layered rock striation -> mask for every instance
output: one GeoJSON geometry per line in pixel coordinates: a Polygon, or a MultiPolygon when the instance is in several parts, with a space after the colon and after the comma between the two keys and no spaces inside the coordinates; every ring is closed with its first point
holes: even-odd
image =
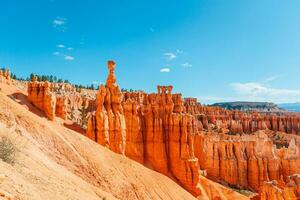
{"type": "Polygon", "coordinates": [[[289,176],[293,174],[300,173],[300,143],[296,144],[294,139],[291,140],[288,148],[277,149],[273,144],[264,131],[260,131],[251,135],[233,136],[220,133],[220,134],[209,133],[197,135],[195,141],[195,154],[199,159],[199,164],[202,170],[206,170],[207,176],[213,180],[233,186],[238,188],[247,189],[258,191],[265,181],[275,180],[280,181],[289,182],[289,176]]]}
{"type": "Polygon", "coordinates": [[[28,98],[31,103],[44,112],[48,119],[53,120],[55,116],[55,112],[56,98],[54,94],[53,93],[54,88],[52,83],[47,82],[49,81],[43,82],[38,82],[35,76],[32,81],[28,83],[28,98]]]}
{"type": "Polygon", "coordinates": [[[95,108],[93,98],[82,94],[78,93],[74,87],[69,84],[61,83],[51,83],[47,81],[43,82],[39,82],[36,77],[32,77],[34,78],[28,83],[28,88],[27,90],[28,94],[28,98],[31,103],[38,108],[43,111],[48,119],[53,120],[56,116],[66,120],[67,119],[75,122],[81,125],[82,119],[82,113],[83,111],[87,113],[95,108]]]}
{"type": "Polygon", "coordinates": [[[260,187],[259,194],[251,198],[251,200],[296,200],[300,199],[300,197],[298,193],[297,192],[297,187],[294,185],[281,183],[276,181],[267,181],[269,182],[264,182],[262,186],[260,187]]]}
{"type": "Polygon", "coordinates": [[[242,200],[244,197],[201,176],[200,172],[199,162],[195,155],[195,136],[198,134],[199,122],[196,117],[185,111],[184,102],[180,94],[172,94],[173,86],[157,86],[157,93],[148,94],[143,92],[129,92],[121,93],[119,86],[116,83],[116,78],[114,73],[115,65],[114,61],[108,61],[108,67],[110,72],[105,85],[100,85],[96,100],[97,108],[89,118],[87,131],[86,135],[91,139],[115,152],[122,154],[146,166],[170,177],[196,196],[200,196],[204,199],[212,199],[217,198],[226,199],[237,196],[242,200]]]}
{"type": "Polygon", "coordinates": [[[236,110],[227,110],[223,108],[214,106],[203,106],[199,103],[198,103],[196,98],[186,98],[184,103],[187,112],[198,117],[198,118],[204,126],[204,127],[208,128],[208,124],[212,124],[219,128],[225,128],[231,131],[230,132],[239,134],[246,133],[252,133],[259,130],[269,130],[285,132],[286,133],[300,135],[300,115],[296,113],[268,113],[248,112],[244,112],[236,110]]]}
{"type": "Polygon", "coordinates": [[[0,83],[11,84],[11,80],[10,71],[11,70],[7,69],[4,71],[0,69],[0,83]]]}
{"type": "Polygon", "coordinates": [[[86,112],[91,111],[88,118],[86,136],[117,153],[124,155],[148,167],[168,176],[196,196],[200,196],[204,199],[212,199],[216,198],[227,199],[237,195],[231,190],[209,180],[207,178],[230,187],[255,191],[262,194],[256,198],[263,198],[279,188],[281,196],[288,187],[289,195],[299,196],[299,180],[293,174],[300,174],[300,118],[298,114],[284,113],[264,113],[231,111],[216,107],[203,106],[194,98],[187,98],[183,99],[181,94],[172,94],[173,86],[157,86],[157,92],[148,94],[144,92],[122,92],[118,86],[114,71],[116,66],[113,61],[108,61],[109,74],[105,85],[100,85],[95,101],[79,93],[69,84],[57,84],[46,82],[39,82],[35,79],[28,83],[28,98],[35,106],[44,111],[47,117],[52,120],[56,116],[80,123],[83,107],[86,112]],[[275,184],[266,184],[273,180],[279,182],[280,187],[275,184]]]}

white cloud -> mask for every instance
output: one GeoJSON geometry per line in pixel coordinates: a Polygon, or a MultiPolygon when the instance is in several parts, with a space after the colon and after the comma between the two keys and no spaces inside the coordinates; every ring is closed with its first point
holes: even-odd
{"type": "Polygon", "coordinates": [[[189,68],[193,66],[189,63],[187,62],[180,65],[185,68],[189,68]]]}
{"type": "Polygon", "coordinates": [[[65,55],[64,58],[65,60],[72,61],[76,58],[73,57],[68,55],[65,55]]]}
{"type": "Polygon", "coordinates": [[[66,48],[70,51],[74,49],[75,48],[70,47],[66,48]]]}
{"type": "Polygon", "coordinates": [[[177,57],[175,53],[170,52],[166,52],[165,54],[164,52],[164,57],[165,55],[166,59],[170,61],[175,59],[177,57]]]}
{"type": "Polygon", "coordinates": [[[60,31],[64,32],[66,29],[66,27],[67,19],[62,17],[56,17],[52,22],[53,27],[59,30],[60,31]]]}
{"type": "Polygon", "coordinates": [[[56,52],[58,51],[54,52],[53,51],[53,55],[57,56],[60,55],[60,52],[56,52]]]}
{"type": "Polygon", "coordinates": [[[65,48],[65,45],[61,44],[57,45],[58,48],[65,48]]]}
{"type": "Polygon", "coordinates": [[[52,22],[54,27],[61,26],[66,24],[67,19],[62,17],[55,17],[57,18],[52,21],[54,22],[52,22]]]}
{"type": "Polygon", "coordinates": [[[234,83],[230,84],[231,87],[234,91],[241,99],[245,99],[251,101],[265,101],[278,103],[285,102],[296,102],[300,101],[300,90],[285,89],[273,88],[266,85],[262,83],[254,82],[249,82],[247,83],[234,83]]]}
{"type": "Polygon", "coordinates": [[[279,78],[281,76],[277,75],[273,75],[275,76],[271,76],[262,81],[263,83],[267,83],[275,80],[279,78]]]}
{"type": "Polygon", "coordinates": [[[162,68],[161,67],[160,72],[165,73],[169,73],[171,71],[170,68],[162,68]]]}

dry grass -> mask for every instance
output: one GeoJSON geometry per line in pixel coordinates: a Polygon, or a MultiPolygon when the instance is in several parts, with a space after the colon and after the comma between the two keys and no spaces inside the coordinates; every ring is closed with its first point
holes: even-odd
{"type": "Polygon", "coordinates": [[[8,137],[3,136],[0,140],[0,159],[10,164],[13,164],[15,160],[15,156],[16,148],[14,144],[12,142],[8,137]]]}

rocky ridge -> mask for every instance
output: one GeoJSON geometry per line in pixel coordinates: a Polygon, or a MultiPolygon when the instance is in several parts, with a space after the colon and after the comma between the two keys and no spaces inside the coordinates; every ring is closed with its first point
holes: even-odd
{"type": "Polygon", "coordinates": [[[72,121],[78,124],[83,124],[80,112],[85,111],[86,113],[92,110],[95,102],[93,96],[81,93],[76,91],[76,90],[72,85],[64,83],[51,83],[47,81],[43,82],[38,82],[35,76],[28,84],[28,89],[27,89],[29,101],[44,112],[48,119],[53,120],[56,116],[66,120],[67,119],[72,121]]]}
{"type": "MultiPolygon", "coordinates": [[[[85,103],[81,94],[68,85],[59,85],[47,82],[38,82],[34,80],[28,83],[28,98],[33,104],[44,112],[48,118],[52,120],[57,116],[64,119],[68,118],[85,105],[89,105],[90,116],[87,125],[86,136],[117,153],[124,155],[146,166],[170,177],[194,195],[206,199],[219,198],[223,199],[236,198],[240,199],[244,197],[224,187],[213,182],[213,180],[229,187],[250,190],[261,194],[253,198],[260,199],[273,198],[272,195],[279,196],[286,200],[284,191],[288,191],[289,199],[300,198],[298,178],[300,162],[300,135],[300,118],[298,114],[292,113],[267,113],[231,111],[218,107],[211,107],[203,106],[194,98],[187,98],[183,99],[181,94],[172,94],[173,86],[157,86],[157,93],[148,94],[143,92],[122,92],[117,84],[114,72],[116,64],[111,60],[108,64],[110,72],[105,85],[100,86],[95,101],[88,99],[89,103],[85,103]]],[[[0,73],[2,79],[9,85],[11,80],[0,73]]],[[[75,118],[79,124],[79,117],[75,118]]]]}
{"type": "Polygon", "coordinates": [[[287,183],[288,177],[299,172],[300,158],[298,140],[290,139],[288,148],[275,149],[273,142],[264,131],[280,131],[296,135],[299,131],[300,116],[287,114],[283,115],[267,114],[254,112],[248,113],[237,111],[230,111],[217,107],[208,107],[200,105],[195,98],[182,98],[181,94],[172,94],[173,86],[157,86],[157,93],[148,94],[141,92],[126,92],[122,94],[116,83],[114,72],[115,66],[114,62],[109,62],[108,66],[110,71],[106,84],[101,86],[97,95],[97,109],[89,119],[87,133],[88,137],[118,153],[123,154],[157,171],[176,179],[186,189],[196,196],[205,193],[198,187],[201,177],[200,172],[215,181],[234,187],[257,191],[264,186],[265,181],[280,180],[287,183]]]}

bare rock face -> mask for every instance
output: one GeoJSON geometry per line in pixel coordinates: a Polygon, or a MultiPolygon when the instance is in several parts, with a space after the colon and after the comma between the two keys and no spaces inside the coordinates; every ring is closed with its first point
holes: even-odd
{"type": "Polygon", "coordinates": [[[82,123],[82,111],[88,112],[92,110],[94,106],[93,105],[93,99],[85,96],[77,92],[74,87],[69,84],[61,83],[51,83],[47,81],[43,82],[38,82],[35,76],[28,84],[28,98],[31,103],[44,112],[46,116],[49,120],[53,120],[56,116],[66,120],[70,120],[78,124],[82,123]]]}
{"type": "Polygon", "coordinates": [[[181,94],[172,94],[173,86],[157,86],[157,93],[148,94],[143,92],[126,92],[122,93],[116,83],[116,78],[114,74],[115,64],[113,61],[108,61],[108,67],[110,72],[105,85],[100,85],[96,100],[97,110],[93,112],[88,121],[88,125],[86,134],[89,138],[110,149],[116,152],[124,155],[153,169],[170,177],[196,196],[201,196],[202,199],[211,199],[216,198],[227,199],[233,196],[237,195],[238,199],[243,199],[243,196],[237,194],[226,188],[220,188],[221,186],[206,179],[200,175],[200,171],[199,162],[195,155],[195,138],[198,133],[198,128],[202,128],[202,125],[195,116],[187,112],[181,94]]]}
{"type": "Polygon", "coordinates": [[[201,170],[205,170],[207,177],[218,182],[243,189],[258,191],[265,181],[278,180],[282,180],[285,184],[289,182],[288,176],[296,173],[300,173],[300,157],[299,150],[300,144],[298,136],[300,124],[299,121],[300,117],[298,114],[290,113],[279,114],[235,111],[229,111],[219,107],[208,107],[200,105],[194,98],[186,98],[184,103],[186,111],[197,117],[197,119],[201,122],[198,130],[202,130],[201,134],[197,134],[195,140],[195,154],[198,159],[201,170]]]}
{"type": "Polygon", "coordinates": [[[35,78],[30,82],[28,84],[28,98],[31,103],[44,112],[48,119],[53,120],[55,116],[55,111],[56,99],[54,94],[53,93],[53,84],[46,81],[41,83],[36,80],[36,78],[35,78]]]}
{"type": "Polygon", "coordinates": [[[90,118],[88,123],[87,136],[92,139],[118,153],[123,154],[162,173],[167,175],[171,174],[186,188],[195,194],[199,194],[199,190],[195,187],[198,183],[199,171],[198,161],[193,155],[193,138],[196,131],[192,125],[195,122],[190,114],[173,113],[174,105],[172,98],[172,86],[158,86],[158,94],[134,93],[128,93],[122,94],[116,83],[116,78],[114,74],[115,65],[113,61],[108,61],[108,67],[110,72],[105,86],[100,86],[97,96],[97,109],[90,118]]]}
{"type": "Polygon", "coordinates": [[[7,84],[11,84],[11,80],[10,71],[9,69],[6,69],[5,73],[4,71],[0,70],[0,82],[7,84]]]}
{"type": "Polygon", "coordinates": [[[300,173],[300,153],[299,155],[300,144],[296,144],[295,140],[291,140],[288,148],[276,149],[272,142],[265,133],[264,131],[260,131],[254,134],[248,135],[237,136],[222,134],[209,133],[205,135],[200,134],[196,136],[195,143],[195,154],[199,161],[200,168],[206,170],[207,176],[213,180],[220,182],[225,182],[233,186],[243,189],[249,189],[254,191],[258,191],[265,181],[275,180],[279,181],[282,180],[286,183],[289,182],[289,176],[296,173],[300,173]]]}
{"type": "MultiPolygon", "coordinates": [[[[86,136],[117,153],[124,155],[146,166],[170,177],[194,195],[206,199],[239,199],[243,198],[231,190],[209,180],[207,178],[231,187],[260,192],[261,196],[255,197],[264,199],[285,197],[294,195],[299,198],[299,177],[293,174],[300,174],[300,116],[295,114],[268,114],[252,112],[230,111],[217,107],[202,106],[195,98],[187,98],[183,99],[181,94],[172,94],[173,86],[157,86],[157,92],[148,94],[143,92],[122,92],[117,84],[116,77],[114,71],[116,66],[113,61],[108,61],[109,74],[105,85],[100,86],[95,100],[76,92],[75,88],[68,84],[55,84],[47,82],[39,82],[35,79],[28,83],[28,99],[37,107],[43,111],[49,119],[53,120],[55,116],[81,123],[82,117],[82,110],[90,112],[88,116],[86,136]],[[276,181],[280,184],[268,184],[272,180],[276,181]]],[[[7,80],[0,72],[0,76],[7,80]]]]}
{"type": "Polygon", "coordinates": [[[259,195],[258,195],[254,197],[250,199],[252,200],[295,200],[299,199],[299,196],[298,199],[293,189],[292,187],[288,187],[279,183],[276,181],[271,181],[267,182],[263,182],[265,183],[260,187],[259,195]]]}
{"type": "Polygon", "coordinates": [[[214,125],[220,128],[226,128],[231,132],[237,134],[241,134],[245,133],[249,134],[259,130],[266,130],[279,131],[291,134],[300,135],[300,114],[284,113],[277,114],[271,113],[245,112],[234,110],[226,110],[220,107],[216,107],[210,106],[209,107],[200,105],[195,99],[191,98],[186,98],[185,105],[187,112],[194,115],[204,115],[207,117],[201,120],[202,124],[207,122],[202,121],[207,119],[209,123],[214,125]]]}
{"type": "MultiPolygon", "coordinates": [[[[126,124],[122,104],[122,98],[123,96],[119,87],[116,83],[116,78],[114,73],[115,65],[113,61],[108,61],[109,74],[105,86],[101,85],[98,92],[96,99],[96,103],[97,107],[96,112],[89,118],[87,130],[87,136],[100,144],[108,147],[112,150],[118,153],[125,154],[126,134],[126,124]]],[[[127,109],[127,114],[129,114],[128,111],[127,109]]]]}
{"type": "Polygon", "coordinates": [[[286,186],[292,188],[293,188],[293,190],[295,194],[295,195],[299,200],[300,198],[300,174],[294,174],[290,176],[289,175],[286,186]]]}

